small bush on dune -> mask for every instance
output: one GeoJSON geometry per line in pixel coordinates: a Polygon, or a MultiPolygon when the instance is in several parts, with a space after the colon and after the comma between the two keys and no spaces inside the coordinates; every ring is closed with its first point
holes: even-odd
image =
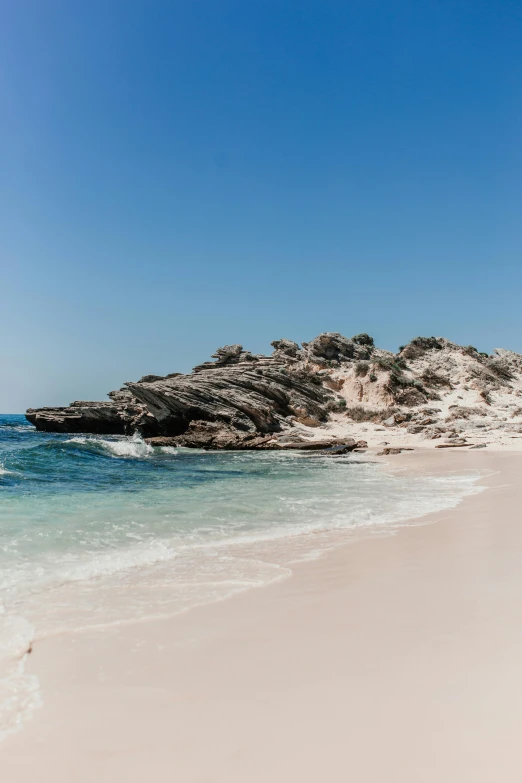
{"type": "Polygon", "coordinates": [[[426,385],[440,387],[445,386],[451,388],[451,382],[447,377],[437,373],[429,368],[426,368],[423,372],[421,376],[422,380],[426,385]]]}
{"type": "Polygon", "coordinates": [[[382,369],[387,370],[391,370],[396,359],[392,356],[378,356],[372,360],[374,365],[382,369]]]}
{"type": "Polygon", "coordinates": [[[407,345],[401,347],[400,352],[405,359],[417,359],[424,355],[425,352],[429,350],[440,350],[444,347],[442,341],[435,337],[416,337],[407,345]]]}
{"type": "Polygon", "coordinates": [[[360,405],[349,407],[346,411],[348,417],[355,422],[367,422],[365,421],[379,422],[383,421],[398,411],[398,409],[394,407],[390,407],[385,409],[376,409],[366,408],[360,405]]]}
{"type": "Polygon", "coordinates": [[[357,343],[357,344],[370,347],[374,347],[374,340],[371,336],[366,333],[361,333],[356,335],[351,338],[353,342],[357,343]]]}
{"type": "Polygon", "coordinates": [[[343,397],[339,397],[327,403],[327,411],[334,413],[339,413],[344,412],[347,408],[347,404],[346,399],[342,398],[343,397]]]}
{"type": "Polygon", "coordinates": [[[490,393],[485,389],[483,389],[479,392],[482,399],[483,399],[486,404],[491,405],[492,401],[492,399],[490,393]]]}
{"type": "Polygon", "coordinates": [[[455,405],[450,406],[451,413],[446,417],[445,421],[447,422],[452,421],[456,419],[468,419],[473,416],[480,416],[482,417],[486,415],[486,413],[483,409],[474,407],[470,407],[455,405]]]}
{"type": "Polygon", "coordinates": [[[438,338],[431,336],[433,337],[417,337],[412,340],[410,344],[415,345],[415,346],[424,350],[439,350],[443,348],[442,342],[438,338]]]}
{"type": "Polygon", "coordinates": [[[403,370],[408,369],[407,364],[403,357],[394,355],[390,356],[380,356],[372,359],[373,365],[385,370],[400,372],[403,370]]]}
{"type": "Polygon", "coordinates": [[[505,381],[509,381],[513,379],[514,376],[512,371],[506,363],[498,359],[489,359],[486,365],[490,371],[494,373],[497,377],[505,381]]]}

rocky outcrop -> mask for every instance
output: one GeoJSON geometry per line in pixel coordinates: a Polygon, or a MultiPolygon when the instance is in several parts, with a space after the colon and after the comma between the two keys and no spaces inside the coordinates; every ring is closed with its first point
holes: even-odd
{"type": "Polygon", "coordinates": [[[309,361],[319,364],[325,364],[329,362],[340,363],[349,360],[362,360],[369,359],[373,351],[373,340],[367,335],[359,335],[355,338],[349,339],[338,333],[324,333],[315,338],[310,343],[303,343],[303,354],[307,357],[309,361]],[[364,338],[369,338],[367,343],[364,338]]]}
{"type": "Polygon", "coordinates": [[[382,428],[402,427],[414,438],[451,438],[497,427],[522,434],[522,355],[500,349],[490,356],[470,346],[460,346],[440,337],[418,337],[395,354],[376,348],[372,338],[365,333],[349,338],[331,331],[300,345],[285,337],[272,342],[273,353],[268,356],[250,353],[239,344],[223,346],[214,353],[213,360],[197,365],[190,374],[147,375],[109,394],[110,402],[74,402],[69,407],[29,409],[26,416],[39,430],[109,434],[131,434],[137,432],[152,442],[196,448],[226,449],[309,448],[349,446],[352,427],[361,424],[382,428]],[[326,425],[338,428],[334,438],[326,425]]]}
{"type": "Polygon", "coordinates": [[[28,409],[25,417],[40,431],[95,434],[132,434],[135,430],[134,422],[141,416],[147,415],[145,409],[135,401],[134,403],[122,402],[99,402],[75,401],[68,407],[28,409]]]}
{"type": "MultiPolygon", "coordinates": [[[[291,368],[272,361],[257,360],[223,366],[219,361],[213,368],[199,369],[194,374],[145,383],[128,383],[127,387],[135,398],[142,403],[153,416],[163,434],[178,435],[184,434],[192,421],[220,422],[240,433],[266,433],[280,431],[284,420],[292,416],[307,416],[325,420],[327,413],[325,405],[332,394],[316,380],[314,374],[293,372],[291,368]]],[[[144,428],[139,424],[137,428],[144,434],[148,434],[146,423],[144,428]]]]}

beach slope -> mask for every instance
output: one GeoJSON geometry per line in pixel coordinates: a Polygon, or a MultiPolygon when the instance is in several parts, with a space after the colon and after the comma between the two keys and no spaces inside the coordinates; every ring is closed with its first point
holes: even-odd
{"type": "Polygon", "coordinates": [[[36,646],[27,665],[40,679],[45,704],[18,733],[9,737],[0,748],[1,779],[7,783],[50,781],[57,783],[137,783],[150,779],[197,783],[336,782],[399,783],[514,783],[522,778],[522,764],[518,750],[522,714],[522,454],[483,451],[406,453],[394,458],[393,468],[415,471],[484,471],[485,492],[467,497],[457,509],[432,515],[391,535],[362,539],[294,567],[289,579],[177,617],[49,638],[36,646]]]}

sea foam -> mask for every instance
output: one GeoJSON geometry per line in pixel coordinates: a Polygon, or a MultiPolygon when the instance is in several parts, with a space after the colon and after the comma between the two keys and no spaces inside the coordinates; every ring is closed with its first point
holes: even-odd
{"type": "Polygon", "coordinates": [[[4,609],[0,616],[0,676],[4,709],[0,716],[0,732],[14,731],[39,704],[37,682],[24,671],[30,645],[49,634],[171,615],[288,577],[293,561],[313,558],[350,537],[395,530],[427,513],[455,506],[465,496],[477,490],[478,473],[432,478],[385,473],[380,466],[348,457],[335,458],[279,452],[199,452],[195,450],[154,448],[138,437],[69,436],[35,432],[26,426],[15,429],[12,422],[8,432],[0,431],[0,461],[10,480],[0,483],[0,596],[4,609]]]}
{"type": "Polygon", "coordinates": [[[136,434],[130,438],[112,439],[108,439],[98,436],[77,436],[69,439],[65,442],[78,444],[84,446],[93,446],[99,448],[116,457],[126,457],[140,459],[152,455],[154,452],[153,447],[145,442],[139,434],[136,434]]]}

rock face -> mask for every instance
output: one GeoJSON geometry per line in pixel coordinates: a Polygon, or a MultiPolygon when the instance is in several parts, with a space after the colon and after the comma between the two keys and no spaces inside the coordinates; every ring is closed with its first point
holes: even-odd
{"type": "Polygon", "coordinates": [[[131,434],[135,431],[134,422],[137,418],[146,415],[146,410],[135,401],[131,403],[123,402],[98,402],[76,401],[67,407],[57,408],[48,407],[27,410],[26,417],[37,429],[42,431],[76,433],[99,434],[131,434]]]}
{"type": "MultiPolygon", "coordinates": [[[[325,405],[330,394],[315,379],[313,375],[297,374],[287,367],[258,359],[237,364],[224,365],[218,362],[213,368],[199,369],[191,375],[144,383],[127,383],[130,393],[152,413],[162,433],[172,435],[184,434],[192,421],[220,422],[238,432],[247,434],[277,432],[281,430],[284,419],[291,416],[311,416],[323,421],[326,417],[325,405]]],[[[136,428],[144,434],[149,434],[146,420],[136,428]]]]}
{"type": "MultiPolygon", "coordinates": [[[[364,360],[370,358],[372,351],[373,341],[369,344],[361,344],[353,339],[349,339],[337,333],[324,333],[315,338],[309,343],[303,343],[303,348],[305,353],[309,360],[317,363],[321,363],[326,361],[341,362],[347,359],[355,359],[364,360]]],[[[356,339],[360,339],[363,335],[359,335],[356,339]]]]}
{"type": "Polygon", "coordinates": [[[321,448],[349,446],[352,425],[363,422],[387,428],[402,427],[416,439],[450,438],[497,427],[522,433],[522,355],[499,349],[491,357],[470,346],[461,347],[443,338],[417,337],[395,354],[375,348],[372,337],[362,333],[349,339],[338,333],[325,333],[302,345],[285,338],[273,341],[271,356],[252,354],[237,343],[217,349],[212,360],[196,366],[191,374],[147,375],[111,393],[107,402],[74,402],[69,407],[29,409],[26,416],[39,430],[107,434],[132,434],[138,431],[152,443],[214,449],[321,448]]]}

